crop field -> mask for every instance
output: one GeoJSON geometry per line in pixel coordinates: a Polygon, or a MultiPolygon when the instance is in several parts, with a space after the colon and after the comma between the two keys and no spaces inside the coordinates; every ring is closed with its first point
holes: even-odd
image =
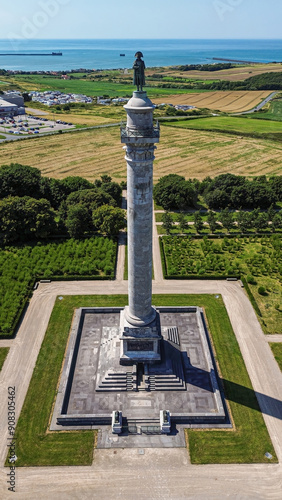
{"type": "MultiPolygon", "coordinates": [[[[62,112],[47,108],[45,112],[44,117],[52,121],[55,120],[60,120],[69,122],[75,125],[85,126],[88,127],[113,123],[118,123],[125,119],[125,113],[124,109],[120,106],[101,106],[98,105],[94,106],[90,106],[86,109],[80,108],[76,109],[74,108],[70,111],[66,111],[62,112]]],[[[27,113],[36,116],[36,108],[33,108],[33,102],[30,108],[35,110],[27,113]]]]}
{"type": "Polygon", "coordinates": [[[224,238],[213,240],[206,238],[199,240],[194,240],[188,237],[174,236],[162,237],[161,242],[164,251],[165,271],[166,276],[179,276],[184,278],[188,276],[236,276],[240,275],[253,277],[253,282],[249,286],[262,314],[262,327],[266,333],[279,333],[282,313],[282,291],[281,276],[282,272],[281,257],[281,236],[276,235],[269,237],[265,237],[224,238]],[[262,295],[258,291],[260,286],[265,286],[265,291],[262,295]]]}
{"type": "MultiPolygon", "coordinates": [[[[184,78],[189,78],[203,80],[215,80],[238,81],[244,80],[248,78],[268,72],[278,72],[282,71],[282,64],[269,64],[241,65],[237,65],[236,67],[213,72],[209,71],[200,71],[196,70],[186,71],[181,71],[173,70],[169,67],[163,69],[162,74],[169,76],[180,76],[184,78]]],[[[158,71],[155,70],[151,73],[155,73],[158,71]]],[[[224,62],[222,61],[213,61],[216,62],[224,62]]]]}
{"type": "MultiPolygon", "coordinates": [[[[169,103],[174,104],[192,105],[198,108],[205,108],[227,112],[240,112],[250,110],[258,104],[264,99],[270,95],[271,91],[216,91],[214,92],[208,92],[196,94],[172,95],[169,96],[169,103]]],[[[160,105],[163,101],[161,98],[156,99],[154,97],[153,102],[160,105]]]]}
{"type": "Polygon", "coordinates": [[[32,285],[35,279],[47,279],[58,277],[62,279],[96,277],[102,278],[104,276],[113,277],[114,273],[116,257],[116,242],[107,238],[98,237],[79,241],[71,240],[60,242],[30,244],[6,247],[0,250],[0,293],[2,298],[0,306],[0,335],[11,336],[16,322],[29,294],[32,285]]]}
{"type": "MultiPolygon", "coordinates": [[[[208,175],[212,177],[228,172],[249,177],[262,174],[271,175],[281,174],[281,165],[282,143],[247,137],[241,137],[213,132],[190,130],[181,128],[162,126],[160,143],[156,151],[156,159],[154,163],[154,183],[161,177],[170,173],[176,173],[189,178],[203,179],[208,175]]],[[[126,180],[126,164],[120,138],[119,127],[112,127],[37,138],[19,141],[15,143],[1,143],[0,148],[0,165],[9,164],[15,162],[39,168],[43,175],[58,178],[62,178],[72,175],[79,175],[93,181],[103,174],[107,174],[117,181],[126,180]]],[[[206,120],[194,120],[198,122],[206,120]]],[[[247,124],[252,121],[246,120],[247,124]]]]}
{"type": "Polygon", "coordinates": [[[282,142],[282,123],[275,121],[259,120],[239,117],[221,116],[214,117],[211,117],[188,120],[181,120],[167,124],[165,125],[176,127],[180,127],[197,130],[218,131],[226,133],[246,134],[270,139],[279,140],[282,142]]]}

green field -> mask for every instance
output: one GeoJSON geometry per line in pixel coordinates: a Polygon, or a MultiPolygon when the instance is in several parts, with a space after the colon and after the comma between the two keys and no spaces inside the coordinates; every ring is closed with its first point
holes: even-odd
{"type": "Polygon", "coordinates": [[[0,372],[1,370],[3,365],[9,351],[9,348],[7,347],[2,347],[4,348],[0,348],[0,372]]]}
{"type": "MultiPolygon", "coordinates": [[[[64,80],[60,78],[36,75],[18,75],[15,77],[8,77],[6,81],[14,85],[19,85],[24,90],[39,90],[43,91],[48,90],[57,90],[66,93],[81,93],[90,96],[98,96],[107,95],[111,97],[118,96],[131,96],[134,89],[133,82],[132,85],[105,81],[91,81],[82,79],[68,80],[64,80]]],[[[196,92],[194,90],[176,89],[163,89],[156,86],[147,86],[146,90],[149,96],[169,95],[172,94],[196,92]]]]}
{"type": "Polygon", "coordinates": [[[164,126],[177,127],[188,129],[199,130],[214,131],[226,133],[234,133],[237,135],[244,135],[282,141],[282,123],[237,117],[227,116],[219,116],[215,117],[201,118],[191,120],[181,121],[167,123],[163,123],[164,126]]]}
{"type": "Polygon", "coordinates": [[[166,236],[161,238],[161,244],[163,248],[164,264],[164,276],[185,278],[193,276],[205,277],[214,276],[222,277],[231,276],[253,276],[253,283],[248,285],[257,303],[262,315],[259,319],[265,333],[273,334],[278,333],[281,322],[282,308],[282,295],[281,274],[282,270],[281,259],[281,239],[279,235],[274,236],[256,237],[220,238],[212,239],[194,239],[190,237],[174,236],[166,236]],[[260,285],[266,288],[264,295],[258,292],[260,285]]]}
{"type": "Polygon", "coordinates": [[[282,371],[282,343],[270,343],[270,346],[274,355],[275,358],[279,366],[281,371],[282,371]]]}
{"type": "MultiPolygon", "coordinates": [[[[94,431],[68,432],[46,432],[56,394],[56,390],[74,309],[83,306],[99,307],[124,306],[127,302],[127,296],[65,296],[62,301],[56,301],[41,348],[16,430],[17,444],[17,466],[78,465],[90,465],[92,461],[94,438],[94,431]]],[[[153,302],[159,306],[170,305],[186,306],[191,304],[204,308],[215,347],[216,357],[219,362],[227,397],[235,423],[235,429],[228,431],[188,431],[191,459],[192,463],[258,463],[267,461],[264,455],[268,450],[273,456],[272,462],[276,462],[276,456],[270,440],[235,337],[222,299],[217,299],[212,295],[152,295],[153,302]]]]}
{"type": "Polygon", "coordinates": [[[270,105],[267,111],[261,111],[254,114],[250,115],[250,118],[262,119],[267,120],[278,121],[282,121],[282,99],[274,99],[270,104],[270,105]]]}

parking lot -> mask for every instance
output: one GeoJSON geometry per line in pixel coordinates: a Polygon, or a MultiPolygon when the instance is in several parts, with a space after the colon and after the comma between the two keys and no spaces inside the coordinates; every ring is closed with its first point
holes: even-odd
{"type": "Polygon", "coordinates": [[[0,117],[0,137],[0,142],[4,142],[6,140],[16,140],[21,138],[24,136],[35,136],[62,130],[68,130],[76,127],[75,125],[59,120],[49,120],[42,116],[26,115],[28,114],[11,117],[0,117]]]}

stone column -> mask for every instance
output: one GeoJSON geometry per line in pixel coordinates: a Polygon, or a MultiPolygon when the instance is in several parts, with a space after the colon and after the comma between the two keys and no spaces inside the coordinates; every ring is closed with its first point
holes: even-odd
{"type": "Polygon", "coordinates": [[[159,127],[153,125],[153,104],[148,98],[146,92],[135,91],[128,104],[124,106],[127,113],[127,122],[126,127],[121,129],[121,141],[126,144],[127,179],[128,255],[128,282],[129,304],[125,309],[125,319],[130,326],[141,327],[148,325],[154,321],[156,313],[152,305],[152,221],[153,199],[152,195],[153,185],[153,177],[154,143],[159,142],[159,127]]]}

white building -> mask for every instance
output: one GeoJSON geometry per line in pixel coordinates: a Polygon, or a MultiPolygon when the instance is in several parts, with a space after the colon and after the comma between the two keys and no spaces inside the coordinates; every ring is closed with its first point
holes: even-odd
{"type": "Polygon", "coordinates": [[[18,114],[18,107],[16,104],[10,103],[1,98],[0,99],[0,116],[14,116],[18,114]]]}

